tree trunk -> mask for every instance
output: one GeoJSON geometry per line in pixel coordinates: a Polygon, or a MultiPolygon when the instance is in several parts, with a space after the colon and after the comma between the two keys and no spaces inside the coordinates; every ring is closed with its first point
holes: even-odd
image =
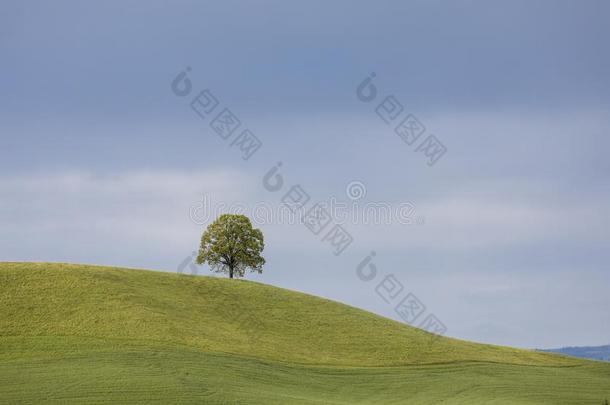
{"type": "Polygon", "coordinates": [[[231,280],[233,277],[233,268],[231,267],[229,269],[230,271],[229,272],[231,280]]]}

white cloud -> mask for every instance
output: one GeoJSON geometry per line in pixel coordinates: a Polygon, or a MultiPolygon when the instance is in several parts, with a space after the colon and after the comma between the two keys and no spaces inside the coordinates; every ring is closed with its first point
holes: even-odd
{"type": "MultiPolygon", "coordinates": [[[[251,186],[247,175],[236,171],[164,171],[140,170],[101,176],[82,171],[55,173],[31,174],[12,177],[0,177],[0,220],[3,230],[2,256],[4,260],[71,260],[70,257],[97,257],[96,251],[121,252],[121,257],[157,249],[174,252],[178,249],[196,244],[200,229],[189,220],[189,206],[204,193],[213,193],[227,200],[243,200],[251,186]]],[[[117,258],[109,257],[113,262],[117,258]]]]}
{"type": "MultiPolygon", "coordinates": [[[[77,244],[105,242],[106,247],[134,251],[138,247],[143,250],[160,249],[172,252],[178,249],[189,249],[195,244],[202,227],[189,219],[189,209],[206,194],[212,196],[214,204],[224,203],[228,206],[238,202],[251,211],[264,196],[268,207],[278,209],[281,195],[271,195],[260,188],[260,180],[240,171],[231,170],[185,171],[139,170],[101,176],[82,171],[20,175],[16,177],[0,177],[0,216],[5,240],[3,257],[8,260],[17,250],[19,259],[27,259],[27,252],[42,253],[49,242],[67,258],[73,247],[60,244],[61,238],[72,242],[78,234],[77,244]]],[[[404,225],[394,220],[391,225],[369,225],[346,223],[345,228],[354,235],[356,245],[365,248],[378,246],[389,249],[404,247],[441,250],[502,248],[553,241],[598,241],[607,240],[610,224],[603,201],[598,198],[593,202],[547,201],[527,198],[528,187],[498,184],[503,193],[510,192],[514,197],[512,202],[503,201],[500,194],[476,195],[453,198],[444,197],[416,204],[415,219],[423,217],[425,224],[404,225]]],[[[260,224],[274,248],[281,248],[324,251],[323,243],[300,224],[272,224],[260,224]]]]}

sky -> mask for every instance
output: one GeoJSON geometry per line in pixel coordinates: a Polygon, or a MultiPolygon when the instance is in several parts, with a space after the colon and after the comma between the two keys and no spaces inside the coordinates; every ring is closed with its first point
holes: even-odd
{"type": "MultiPolygon", "coordinates": [[[[266,266],[262,274],[248,274],[248,279],[326,297],[417,326],[433,315],[449,337],[528,348],[610,344],[610,209],[610,53],[608,49],[610,5],[607,1],[385,1],[374,1],[70,2],[4,1],[0,10],[0,261],[56,261],[132,267],[176,272],[188,262],[206,226],[221,212],[245,212],[264,233],[266,266]],[[310,196],[297,215],[306,216],[317,202],[343,207],[318,234],[280,215],[291,190],[310,196]],[[415,117],[419,130],[401,138],[396,130],[407,117],[415,117]],[[328,234],[338,229],[349,235],[349,245],[333,246],[328,234]],[[258,141],[258,149],[240,149],[246,128],[258,141]],[[217,125],[227,108],[240,123],[239,127],[217,125]],[[408,298],[416,297],[417,309],[406,315],[396,309],[408,298]],[[374,221],[381,207],[391,212],[390,221],[374,221]]],[[[200,266],[197,274],[211,275],[207,266],[200,266]]]]}

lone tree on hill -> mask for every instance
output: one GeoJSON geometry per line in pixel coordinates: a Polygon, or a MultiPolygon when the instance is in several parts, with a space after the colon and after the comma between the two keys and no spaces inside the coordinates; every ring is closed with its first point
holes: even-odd
{"type": "Polygon", "coordinates": [[[264,241],[262,232],[258,229],[253,228],[249,218],[243,215],[223,214],[210,224],[203,234],[197,260],[198,264],[208,263],[212,271],[220,273],[228,273],[230,278],[243,277],[247,268],[254,272],[262,273],[262,267],[265,263],[265,259],[261,255],[264,248],[264,241]]]}

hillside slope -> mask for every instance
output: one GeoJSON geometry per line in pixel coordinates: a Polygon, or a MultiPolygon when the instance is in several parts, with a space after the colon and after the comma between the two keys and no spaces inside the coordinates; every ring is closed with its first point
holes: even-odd
{"type": "Polygon", "coordinates": [[[0,397],[17,401],[100,402],[187,401],[213,403],[397,403],[523,403],[602,403],[604,396],[610,397],[610,366],[544,353],[479,344],[446,338],[436,338],[425,332],[351,307],[319,298],[253,282],[104,267],[60,264],[0,263],[0,397]]]}

